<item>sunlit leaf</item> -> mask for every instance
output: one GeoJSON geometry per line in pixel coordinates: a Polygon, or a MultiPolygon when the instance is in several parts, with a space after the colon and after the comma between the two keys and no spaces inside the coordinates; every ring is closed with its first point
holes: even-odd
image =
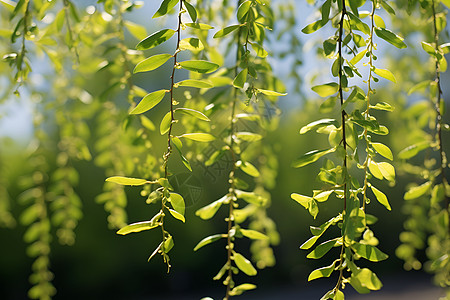
{"type": "Polygon", "coordinates": [[[145,38],[147,36],[147,32],[144,26],[143,26],[127,20],[125,20],[124,23],[125,26],[128,30],[136,39],[141,40],[145,38]]]}
{"type": "Polygon", "coordinates": [[[185,217],[181,214],[175,210],[173,209],[169,209],[170,214],[175,218],[183,222],[184,224],[185,222],[185,217]]]}
{"type": "Polygon", "coordinates": [[[203,142],[209,142],[215,140],[215,137],[212,135],[208,133],[187,133],[179,136],[181,139],[181,137],[196,141],[203,142]]]}
{"type": "Polygon", "coordinates": [[[332,149],[320,150],[314,150],[307,153],[302,156],[296,160],[292,163],[292,167],[297,168],[307,165],[316,161],[323,156],[330,153],[334,152],[337,148],[330,148],[332,149]]]}
{"type": "Polygon", "coordinates": [[[237,164],[240,169],[249,175],[253,177],[258,177],[260,176],[260,172],[258,170],[255,166],[248,162],[240,161],[238,161],[237,164]]]}
{"type": "Polygon", "coordinates": [[[216,213],[222,205],[228,198],[227,194],[221,198],[217,200],[202,208],[198,209],[194,214],[204,220],[207,220],[212,218],[216,213]]]}
{"type": "Polygon", "coordinates": [[[431,181],[427,181],[429,182],[426,182],[421,185],[410,188],[405,194],[404,197],[405,200],[410,200],[418,198],[428,192],[431,186],[432,186],[432,182],[431,181]]]}
{"type": "Polygon", "coordinates": [[[157,18],[165,15],[171,11],[174,7],[180,0],[164,0],[157,11],[153,16],[152,18],[157,18]]]}
{"type": "Polygon", "coordinates": [[[385,194],[376,188],[372,185],[371,184],[371,188],[376,197],[376,198],[378,201],[379,202],[389,210],[391,210],[391,207],[387,198],[385,194]]]}
{"type": "Polygon", "coordinates": [[[305,126],[300,129],[300,134],[303,134],[311,130],[313,130],[332,125],[337,128],[341,125],[339,125],[339,122],[334,119],[322,119],[320,120],[319,120],[312,122],[305,126]]]}
{"type": "Polygon", "coordinates": [[[318,259],[322,257],[327,253],[336,245],[337,239],[333,239],[322,243],[317,246],[314,250],[307,255],[307,258],[314,259],[318,259]]]}
{"type": "Polygon", "coordinates": [[[114,176],[106,179],[105,181],[109,182],[113,182],[118,184],[123,185],[137,186],[142,185],[148,183],[147,179],[133,178],[118,176],[114,176]]]}
{"type": "Polygon", "coordinates": [[[237,267],[243,272],[249,276],[255,276],[257,273],[257,271],[253,266],[250,261],[243,256],[243,255],[236,252],[233,254],[234,262],[235,262],[237,267]]]}
{"type": "Polygon", "coordinates": [[[262,139],[262,136],[259,134],[254,133],[250,132],[237,132],[235,135],[236,138],[240,140],[250,142],[254,142],[262,139]]]}
{"type": "Polygon", "coordinates": [[[178,212],[180,214],[184,216],[185,212],[185,202],[183,198],[180,194],[176,193],[170,193],[170,195],[169,199],[174,210],[178,212]]]}
{"type": "Polygon", "coordinates": [[[167,133],[170,129],[170,125],[172,124],[172,120],[171,113],[170,111],[166,113],[162,120],[160,124],[160,134],[163,135],[167,133]]]}
{"type": "Polygon", "coordinates": [[[407,46],[403,41],[403,38],[397,35],[391,31],[387,29],[379,27],[375,27],[375,32],[377,36],[381,38],[400,49],[408,47],[407,46]]]}
{"type": "Polygon", "coordinates": [[[325,84],[319,85],[312,87],[312,90],[322,97],[326,97],[330,96],[334,94],[339,90],[339,86],[338,84],[334,82],[330,82],[325,84]]]}
{"type": "Polygon", "coordinates": [[[371,144],[376,151],[381,155],[389,159],[389,160],[393,160],[393,155],[390,149],[385,145],[381,143],[371,143],[371,144]]]}
{"type": "Polygon", "coordinates": [[[379,75],[379,76],[389,80],[395,83],[396,83],[396,81],[395,77],[389,70],[385,69],[380,69],[376,68],[373,70],[375,74],[379,75]]]}
{"type": "Polygon", "coordinates": [[[429,141],[426,141],[422,142],[409,146],[398,153],[398,158],[403,159],[408,159],[413,157],[417,155],[419,152],[428,148],[431,146],[429,141]]]}
{"type": "Polygon", "coordinates": [[[167,54],[159,54],[152,56],[142,61],[137,64],[133,71],[133,73],[145,72],[155,70],[169,60],[172,56],[173,55],[167,54]]]}
{"type": "Polygon", "coordinates": [[[384,253],[374,246],[359,243],[355,243],[351,245],[351,247],[357,254],[366,259],[371,261],[376,262],[384,260],[388,258],[388,255],[384,253]]]}
{"type": "Polygon", "coordinates": [[[184,38],[186,39],[182,39],[179,44],[179,49],[182,50],[189,50],[195,52],[196,52],[200,51],[204,49],[204,46],[202,42],[197,38],[184,38]]]}
{"type": "Polygon", "coordinates": [[[285,96],[288,94],[286,93],[282,93],[274,91],[262,89],[257,89],[258,92],[263,94],[267,96],[285,96]]]}
{"type": "Polygon", "coordinates": [[[238,74],[233,81],[233,86],[237,88],[243,88],[245,83],[247,79],[248,69],[246,68],[242,70],[238,74]]]}
{"type": "Polygon", "coordinates": [[[200,60],[188,60],[190,61],[185,61],[179,62],[180,66],[183,68],[187,70],[196,72],[201,73],[210,73],[218,69],[219,65],[216,64],[208,61],[200,60]]]}
{"type": "Polygon", "coordinates": [[[174,35],[175,31],[171,29],[163,29],[147,37],[139,42],[136,47],[137,50],[145,50],[150,49],[163,43],[169,39],[174,35]]]}
{"type": "Polygon", "coordinates": [[[184,25],[186,25],[188,27],[201,30],[209,30],[215,28],[207,24],[199,23],[184,23],[184,25]]]}
{"type": "Polygon", "coordinates": [[[236,296],[240,295],[244,292],[250,290],[256,289],[257,287],[256,285],[247,283],[245,283],[237,286],[232,289],[229,294],[231,296],[236,296]]]}
{"type": "Polygon", "coordinates": [[[227,27],[226,27],[218,31],[213,37],[214,38],[219,38],[227,35],[239,28],[242,25],[232,25],[227,27]]]}
{"type": "Polygon", "coordinates": [[[314,32],[323,27],[326,23],[321,20],[318,20],[304,27],[301,31],[306,34],[309,34],[314,32]]]}
{"type": "Polygon", "coordinates": [[[306,196],[295,193],[292,193],[291,196],[292,199],[296,201],[300,204],[307,209],[308,209],[309,205],[313,198],[311,197],[306,196]]]}
{"type": "Polygon", "coordinates": [[[159,103],[164,97],[167,91],[168,90],[160,90],[147,94],[139,103],[130,113],[131,114],[138,114],[143,113],[151,109],[159,103]]]}
{"type": "Polygon", "coordinates": [[[252,2],[248,0],[240,4],[240,5],[237,12],[237,19],[241,22],[242,22],[245,15],[246,15],[250,8],[252,2]]]}
{"type": "Polygon", "coordinates": [[[244,229],[240,229],[240,231],[242,234],[244,236],[250,239],[257,240],[267,240],[268,238],[268,236],[258,231],[254,230],[244,229]]]}
{"type": "Polygon", "coordinates": [[[370,108],[372,109],[388,111],[394,111],[394,107],[393,107],[389,104],[385,102],[380,102],[378,103],[374,106],[371,105],[370,108]]]}
{"type": "Polygon", "coordinates": [[[203,79],[199,80],[195,79],[187,79],[174,84],[174,87],[183,86],[187,87],[204,88],[210,88],[214,87],[213,83],[209,80],[203,79]]]}
{"type": "Polygon", "coordinates": [[[212,243],[222,238],[226,237],[226,235],[220,234],[216,234],[207,237],[203,239],[195,246],[194,251],[196,251],[204,246],[212,243]]]}
{"type": "Polygon", "coordinates": [[[161,213],[156,214],[152,219],[153,220],[134,223],[126,226],[117,231],[117,234],[125,235],[130,233],[141,232],[139,231],[149,230],[159,226],[160,225],[159,221],[161,216],[161,213]]]}
{"type": "Polygon", "coordinates": [[[184,114],[192,116],[201,120],[208,121],[210,121],[210,119],[205,115],[201,112],[193,109],[185,108],[178,108],[174,110],[176,111],[174,112],[179,112],[184,114]]]}
{"type": "Polygon", "coordinates": [[[335,268],[335,265],[336,261],[330,265],[325,267],[319,268],[311,272],[309,276],[308,277],[308,281],[324,277],[328,277],[331,275],[335,268]]]}

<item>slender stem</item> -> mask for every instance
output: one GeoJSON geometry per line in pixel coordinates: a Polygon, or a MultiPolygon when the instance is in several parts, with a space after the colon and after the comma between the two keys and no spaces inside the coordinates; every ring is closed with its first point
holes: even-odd
{"type": "MultiPolygon", "coordinates": [[[[447,164],[446,159],[445,153],[443,148],[442,135],[442,116],[440,108],[442,99],[441,98],[442,92],[441,88],[440,67],[439,59],[436,56],[435,61],[436,76],[435,80],[437,87],[435,107],[436,113],[436,128],[438,141],[439,145],[440,165],[440,173],[442,177],[442,181],[444,185],[445,201],[445,207],[448,216],[450,214],[449,209],[449,196],[447,193],[447,189],[448,181],[446,177],[445,169],[447,164]]],[[[434,41],[436,53],[439,53],[439,33],[437,27],[437,21],[436,14],[435,1],[433,0],[432,1],[433,24],[434,30],[434,41]]],[[[449,223],[447,232],[450,234],[450,223],[449,223]]]]}
{"type": "MultiPolygon", "coordinates": [[[[339,78],[339,88],[338,92],[340,101],[341,108],[344,104],[343,85],[342,79],[343,75],[343,63],[342,48],[343,34],[344,20],[346,13],[345,0],[342,0],[342,5],[341,18],[339,24],[338,52],[339,66],[339,70],[338,74],[339,78]]],[[[345,156],[343,161],[344,183],[343,182],[344,194],[343,220],[345,221],[345,218],[347,207],[347,146],[345,125],[346,117],[346,112],[342,109],[341,115],[342,137],[342,142],[345,153],[345,156]]],[[[338,267],[339,271],[339,276],[338,281],[334,289],[335,293],[338,291],[343,279],[343,268],[345,249],[345,233],[346,229],[343,225],[342,230],[342,244],[338,267]]]]}

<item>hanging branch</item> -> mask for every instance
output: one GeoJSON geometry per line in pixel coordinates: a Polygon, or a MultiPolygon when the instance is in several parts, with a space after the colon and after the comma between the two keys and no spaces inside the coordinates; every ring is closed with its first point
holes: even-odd
{"type": "Polygon", "coordinates": [[[139,50],[146,50],[158,46],[171,38],[176,32],[176,46],[174,54],[160,54],[154,55],[138,63],[134,69],[133,73],[152,71],[166,63],[169,59],[173,58],[173,67],[170,78],[170,86],[169,90],[163,89],[147,94],[136,107],[130,111],[130,115],[141,114],[147,112],[161,102],[166,94],[170,95],[169,110],[163,118],[160,125],[160,133],[167,136],[167,149],[163,155],[162,171],[164,175],[154,180],[116,176],[105,179],[108,181],[123,185],[147,185],[159,186],[151,192],[144,186],[144,195],[148,195],[147,204],[154,203],[160,201],[161,207],[151,220],[130,224],[120,229],[117,233],[122,235],[160,227],[162,236],[162,241],[150,256],[148,260],[159,253],[162,257],[169,273],[171,267],[168,253],[174,245],[173,237],[165,228],[165,217],[167,213],[185,223],[185,200],[180,194],[173,192],[173,188],[169,182],[170,173],[169,162],[174,147],[180,155],[184,164],[188,169],[192,170],[189,162],[182,153],[182,145],[181,138],[202,142],[209,142],[215,139],[211,134],[201,132],[191,133],[185,133],[178,136],[174,135],[174,126],[178,121],[174,115],[178,111],[204,121],[209,121],[208,117],[196,110],[184,108],[175,108],[180,103],[175,100],[175,89],[181,86],[185,86],[201,88],[212,87],[211,83],[205,80],[186,80],[175,83],[176,70],[183,68],[190,71],[200,73],[211,73],[217,69],[219,65],[206,61],[198,60],[178,61],[178,54],[183,50],[197,51],[203,49],[201,42],[195,38],[181,39],[181,30],[186,27],[182,19],[182,15],[187,12],[195,23],[197,13],[195,8],[185,0],[174,1],[164,0],[153,18],[161,17],[167,14],[179,3],[177,26],[176,30],[164,29],[156,32],[141,40],[136,47],[139,50]]]}

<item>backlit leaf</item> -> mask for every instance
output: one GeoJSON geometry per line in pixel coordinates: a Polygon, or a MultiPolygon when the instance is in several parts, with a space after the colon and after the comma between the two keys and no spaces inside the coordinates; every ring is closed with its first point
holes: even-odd
{"type": "Polygon", "coordinates": [[[174,35],[175,31],[171,29],[163,29],[147,37],[139,42],[136,47],[137,50],[145,50],[150,49],[163,43],[169,39],[174,35]]]}
{"type": "Polygon", "coordinates": [[[233,85],[234,87],[242,89],[243,88],[245,83],[247,79],[248,69],[246,68],[242,70],[241,70],[234,80],[233,81],[233,85]]]}
{"type": "Polygon", "coordinates": [[[137,64],[133,71],[133,73],[145,72],[154,70],[162,65],[169,60],[172,56],[173,55],[167,54],[158,54],[153,56],[152,56],[142,61],[137,64]]]}
{"type": "Polygon", "coordinates": [[[236,296],[240,295],[244,292],[250,290],[256,289],[257,286],[253,284],[245,283],[237,286],[232,289],[229,294],[231,296],[236,296]]]}
{"type": "Polygon", "coordinates": [[[143,113],[151,109],[159,103],[164,97],[167,91],[168,90],[160,90],[147,94],[139,103],[130,113],[131,114],[138,114],[143,113]]]}
{"type": "Polygon", "coordinates": [[[326,97],[330,96],[334,94],[339,90],[339,86],[338,84],[334,82],[330,82],[325,84],[319,85],[312,87],[312,90],[322,97],[326,97]]]}
{"type": "Polygon", "coordinates": [[[201,112],[193,109],[185,108],[178,108],[174,110],[176,111],[174,112],[179,112],[184,114],[192,116],[201,120],[208,121],[210,121],[210,119],[205,115],[201,112]]]}
{"type": "Polygon", "coordinates": [[[215,140],[215,137],[212,135],[208,133],[187,133],[179,136],[181,139],[181,137],[196,141],[203,142],[209,142],[215,140]]]}
{"type": "Polygon", "coordinates": [[[366,259],[371,261],[376,262],[384,260],[388,258],[388,255],[384,253],[374,246],[358,243],[354,243],[356,244],[351,245],[351,247],[357,254],[366,259]]]}
{"type": "Polygon", "coordinates": [[[182,39],[179,44],[179,49],[182,50],[189,50],[195,52],[196,52],[200,51],[204,49],[204,46],[202,42],[197,38],[184,38],[186,39],[182,39]]]}
{"type": "Polygon", "coordinates": [[[267,240],[268,238],[268,236],[258,231],[254,230],[244,229],[240,229],[240,231],[242,234],[244,236],[251,239],[256,240],[267,240]]]}
{"type": "Polygon", "coordinates": [[[249,276],[255,276],[257,273],[257,271],[253,266],[250,261],[243,256],[243,255],[236,252],[233,254],[234,262],[235,262],[237,267],[243,272],[249,276]]]}
{"type": "Polygon", "coordinates": [[[147,32],[144,26],[143,26],[127,20],[125,20],[124,23],[125,26],[128,30],[136,39],[141,40],[145,38],[147,36],[147,32]]]}
{"type": "Polygon", "coordinates": [[[184,25],[186,25],[188,27],[201,30],[209,30],[215,28],[207,24],[199,23],[184,23],[184,25]]]}
{"type": "Polygon", "coordinates": [[[212,243],[222,238],[226,237],[226,235],[220,234],[216,234],[207,237],[203,239],[195,246],[194,251],[196,251],[204,246],[212,243]]]}
{"type": "Polygon", "coordinates": [[[372,185],[371,186],[372,192],[375,194],[376,198],[378,201],[379,202],[389,210],[391,210],[391,207],[385,194],[376,188],[372,185]]]}
{"type": "Polygon", "coordinates": [[[180,0],[164,0],[160,6],[158,10],[153,16],[152,18],[157,18],[165,15],[170,12],[179,1],[180,0]]]}
{"type": "Polygon", "coordinates": [[[227,35],[239,28],[242,25],[232,25],[227,27],[226,27],[218,31],[213,37],[214,38],[219,38],[227,35]]]}
{"type": "Polygon", "coordinates": [[[256,53],[256,55],[262,58],[264,58],[268,56],[268,52],[260,45],[256,43],[251,43],[253,49],[256,53]]]}
{"type": "Polygon", "coordinates": [[[325,267],[319,268],[311,272],[309,276],[308,277],[308,281],[324,277],[328,277],[331,275],[335,268],[335,265],[336,261],[330,265],[325,267]]]}
{"type": "Polygon", "coordinates": [[[201,73],[210,73],[218,69],[219,65],[216,64],[208,61],[200,60],[188,60],[190,61],[185,61],[179,62],[180,66],[185,69],[187,70],[196,72],[201,73]]]}
{"type": "Polygon", "coordinates": [[[237,13],[237,19],[241,22],[242,22],[245,15],[246,15],[250,8],[252,2],[248,0],[244,2],[239,6],[237,13]]]}
{"type": "Polygon", "coordinates": [[[323,27],[326,23],[321,20],[318,20],[304,27],[301,31],[306,34],[309,34],[314,32],[323,27]]]}
{"type": "Polygon", "coordinates": [[[389,160],[393,160],[393,155],[390,149],[385,145],[381,143],[371,143],[371,144],[376,151],[381,155],[389,159],[389,160]]]}
{"type": "Polygon", "coordinates": [[[113,182],[118,184],[123,185],[137,186],[142,185],[148,183],[147,179],[133,178],[118,176],[114,176],[106,179],[105,181],[109,182],[113,182]]]}
{"type": "Polygon", "coordinates": [[[254,133],[250,132],[237,132],[235,135],[236,138],[240,140],[250,142],[254,142],[262,139],[262,136],[259,134],[254,133]]]}
{"type": "Polygon", "coordinates": [[[213,83],[209,80],[203,79],[199,80],[193,79],[187,79],[174,84],[174,87],[183,86],[187,87],[204,88],[210,88],[214,87],[213,83]]]}
{"type": "Polygon", "coordinates": [[[285,96],[288,94],[286,93],[282,93],[274,91],[262,89],[257,89],[258,92],[263,94],[267,96],[285,96]]]}
{"type": "Polygon", "coordinates": [[[176,193],[170,193],[170,197],[169,199],[174,210],[178,212],[180,214],[184,216],[185,212],[185,202],[183,198],[180,194],[176,193]]]}
{"type": "Polygon", "coordinates": [[[167,133],[169,131],[172,119],[171,117],[171,113],[170,111],[166,113],[162,120],[160,124],[160,134],[163,135],[167,133]]]}
{"type": "Polygon", "coordinates": [[[370,108],[372,109],[388,111],[394,111],[394,107],[393,107],[389,104],[385,102],[380,102],[378,103],[374,106],[371,105],[370,108]]]}
{"type": "Polygon", "coordinates": [[[305,126],[300,129],[300,134],[303,134],[311,130],[312,130],[324,127],[331,125],[335,125],[333,126],[337,128],[339,127],[339,122],[338,122],[334,119],[323,119],[319,120],[312,122],[305,126]]]}
{"type": "Polygon", "coordinates": [[[199,209],[194,214],[204,220],[207,220],[212,218],[216,213],[222,205],[228,198],[227,194],[221,198],[213,202],[206,206],[199,209]]]}
{"type": "Polygon", "coordinates": [[[159,221],[161,216],[161,213],[156,214],[152,219],[153,220],[134,223],[126,226],[117,231],[117,234],[125,235],[130,233],[141,232],[139,231],[149,230],[159,226],[160,225],[159,221]]]}
{"type": "Polygon", "coordinates": [[[410,200],[418,198],[428,192],[432,184],[431,180],[421,185],[410,188],[405,194],[404,197],[405,200],[410,200]]]}
{"type": "Polygon", "coordinates": [[[248,162],[238,161],[238,163],[237,163],[240,169],[249,175],[253,177],[258,177],[260,176],[260,172],[258,170],[255,166],[248,162]]]}
{"type": "Polygon", "coordinates": [[[430,147],[430,142],[427,141],[423,142],[422,142],[409,146],[398,153],[398,158],[403,159],[407,159],[411,158],[415,156],[421,151],[430,147]]]}
{"type": "Polygon", "coordinates": [[[292,193],[291,196],[292,199],[296,201],[300,204],[307,209],[308,209],[309,205],[313,198],[311,197],[306,196],[295,193],[292,193]]]}
{"type": "Polygon", "coordinates": [[[175,218],[183,222],[184,224],[185,222],[185,217],[181,214],[175,210],[173,209],[169,209],[170,214],[175,218]]]}
{"type": "Polygon", "coordinates": [[[293,162],[292,165],[295,168],[303,167],[303,166],[307,165],[316,161],[323,156],[330,153],[334,152],[337,148],[330,148],[332,149],[322,150],[314,150],[307,153],[293,162]]]}
{"type": "Polygon", "coordinates": [[[374,71],[375,74],[379,75],[379,76],[389,80],[395,83],[396,83],[396,81],[395,77],[389,70],[385,69],[381,69],[375,68],[374,71]]]}
{"type": "Polygon", "coordinates": [[[408,47],[407,46],[403,41],[403,38],[397,35],[391,31],[387,29],[379,27],[376,27],[375,30],[376,35],[381,38],[400,49],[408,47]]]}
{"type": "Polygon", "coordinates": [[[334,247],[338,239],[333,239],[320,244],[311,252],[307,255],[307,258],[314,259],[318,259],[324,256],[330,250],[334,247]]]}

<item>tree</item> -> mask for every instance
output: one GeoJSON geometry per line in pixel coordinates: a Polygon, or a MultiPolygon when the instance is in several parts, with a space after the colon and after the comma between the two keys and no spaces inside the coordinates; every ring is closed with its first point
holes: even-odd
{"type": "MultiPolygon", "coordinates": [[[[68,0],[60,1],[1,0],[1,46],[5,63],[0,68],[6,87],[3,100],[15,93],[17,99],[30,98],[33,105],[34,142],[26,151],[3,153],[0,178],[0,223],[7,228],[15,225],[15,216],[10,208],[18,202],[25,206],[18,219],[27,228],[24,234],[28,255],[33,258],[30,298],[49,299],[56,293],[50,263],[53,235],[62,244],[75,244],[75,230],[85,212],[77,192],[81,161],[92,162],[105,173],[106,182],[96,201],[104,205],[109,226],[121,235],[150,230],[161,232],[148,260],[160,254],[169,273],[171,266],[169,254],[178,238],[168,230],[179,220],[188,228],[190,222],[186,215],[190,194],[180,188],[177,175],[203,168],[206,175],[209,168],[226,162],[225,194],[197,209],[195,215],[209,222],[221,217],[226,221],[219,231],[200,240],[193,251],[213,243],[224,243],[223,266],[213,280],[224,280],[225,300],[257,287],[251,283],[235,283],[236,274],[257,275],[257,270],[276,264],[272,247],[279,242],[279,234],[267,211],[271,205],[278,165],[276,143],[270,142],[280,123],[278,103],[289,91],[298,96],[306,94],[300,85],[310,86],[299,72],[301,44],[294,7],[300,3],[273,3],[267,0],[223,1],[220,7],[210,1],[164,0],[154,10],[153,19],[166,21],[148,34],[146,27],[132,17],[144,3],[127,0],[102,0],[85,7],[68,0]],[[148,207],[150,218],[127,224],[127,195],[138,188],[148,207]],[[19,177],[7,161],[19,158],[27,160],[19,177]],[[292,67],[275,76],[274,68],[278,62],[292,67]],[[275,40],[288,39],[290,46],[286,51],[275,40]],[[251,260],[245,252],[246,238],[250,241],[251,260]],[[20,189],[17,202],[11,190],[20,189]],[[130,46],[130,37],[138,41],[136,46],[130,46]]],[[[442,42],[445,38],[447,1],[424,0],[403,2],[326,0],[315,3],[318,18],[302,29],[303,34],[320,37],[319,32],[329,31],[332,35],[316,45],[317,59],[331,68],[331,77],[320,73],[314,76],[312,90],[326,100],[319,100],[320,119],[280,124],[285,128],[300,126],[300,135],[289,139],[309,139],[307,152],[292,162],[294,168],[306,167],[318,161],[322,163],[309,196],[293,192],[290,197],[305,208],[315,220],[320,210],[340,209],[322,224],[310,226],[312,236],[299,247],[307,251],[324,238],[306,257],[320,260],[335,248],[337,257],[330,265],[313,270],[308,281],[337,274],[337,282],[322,299],[344,299],[344,289],[348,282],[359,294],[382,288],[380,278],[359,259],[378,262],[389,258],[371,228],[378,218],[370,212],[375,200],[388,210],[392,209],[386,184],[394,185],[399,175],[409,173],[418,177],[405,193],[404,211],[408,216],[396,253],[405,263],[405,268],[421,269],[422,264],[415,255],[418,249],[427,247],[427,269],[435,275],[435,283],[448,290],[450,269],[448,182],[446,177],[445,132],[442,74],[448,66],[444,55],[450,51],[450,45],[442,42]],[[422,47],[428,55],[427,59],[404,48],[415,47],[412,37],[415,33],[423,37],[422,47]],[[426,100],[409,104],[401,100],[407,90],[412,94],[425,91],[426,100]],[[312,131],[327,135],[328,145],[311,135],[312,131]],[[401,143],[393,143],[399,131],[404,133],[401,143]],[[404,60],[408,61],[401,72],[396,69],[404,60]]]]}

